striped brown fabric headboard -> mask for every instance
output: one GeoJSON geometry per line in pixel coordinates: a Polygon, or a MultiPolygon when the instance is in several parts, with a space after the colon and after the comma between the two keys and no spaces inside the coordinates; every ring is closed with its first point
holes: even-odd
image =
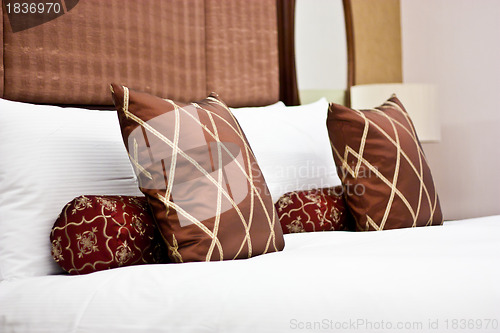
{"type": "Polygon", "coordinates": [[[112,105],[108,86],[111,81],[163,97],[184,101],[201,99],[211,91],[216,91],[230,106],[246,106],[270,104],[280,99],[277,0],[91,0],[63,0],[61,14],[54,18],[48,17],[44,19],[41,14],[20,16],[8,11],[7,4],[14,1],[4,0],[3,13],[0,17],[3,31],[0,35],[2,58],[0,70],[0,97],[13,100],[38,103],[92,105],[112,105]],[[20,18],[28,28],[17,32],[20,18]]]}

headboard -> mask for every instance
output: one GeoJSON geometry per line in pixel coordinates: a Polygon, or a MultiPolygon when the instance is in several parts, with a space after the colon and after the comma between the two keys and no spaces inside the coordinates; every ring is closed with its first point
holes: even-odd
{"type": "MultiPolygon", "coordinates": [[[[109,89],[109,82],[115,82],[162,97],[183,101],[199,100],[215,90],[230,106],[252,106],[269,104],[282,99],[288,104],[298,104],[293,45],[293,0],[190,0],[62,0],[59,13],[46,11],[33,14],[14,13],[15,1],[5,0],[1,8],[0,25],[3,31],[0,35],[0,97],[23,102],[96,106],[112,104],[109,89]]],[[[39,3],[35,1],[22,1],[29,3],[39,3]]]]}

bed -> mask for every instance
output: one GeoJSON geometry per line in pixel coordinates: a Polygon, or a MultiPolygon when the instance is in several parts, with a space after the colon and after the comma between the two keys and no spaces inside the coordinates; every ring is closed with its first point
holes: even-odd
{"type": "Polygon", "coordinates": [[[2,330],[7,332],[222,332],[355,331],[463,331],[496,331],[499,304],[498,291],[498,216],[445,223],[442,227],[403,229],[371,233],[353,233],[343,232],[287,234],[285,251],[245,260],[175,265],[147,265],[126,267],[79,276],[44,276],[2,282],[0,293],[2,301],[2,330]]]}
{"type": "MultiPolygon", "coordinates": [[[[65,0],[57,13],[36,7],[37,15],[13,13],[14,3],[5,1],[2,9],[0,115],[0,332],[286,332],[290,331],[395,332],[492,332],[500,330],[500,216],[441,222],[437,191],[429,185],[424,156],[412,127],[405,132],[414,144],[412,150],[397,150],[406,160],[416,153],[421,168],[416,173],[419,208],[411,216],[399,209],[380,211],[382,225],[374,222],[358,202],[340,194],[335,198],[347,199],[348,209],[331,200],[327,203],[343,210],[347,219],[324,232],[292,232],[325,230],[324,225],[293,222],[283,227],[278,220],[292,197],[291,192],[305,189],[293,198],[313,200],[308,191],[323,188],[348,190],[354,168],[351,160],[330,140],[339,131],[337,119],[327,117],[328,103],[325,99],[308,105],[299,105],[293,51],[293,1],[257,0],[121,1],[65,0]],[[267,222],[257,232],[244,222],[244,240],[233,249],[226,242],[242,233],[239,229],[206,230],[197,221],[178,218],[179,231],[158,225],[169,252],[169,261],[195,261],[179,263],[152,263],[100,269],[88,274],[67,274],[54,259],[65,249],[52,239],[54,222],[83,209],[92,194],[102,212],[110,207],[104,196],[151,196],[144,171],[126,129],[136,109],[143,103],[169,103],[174,111],[199,107],[199,111],[222,106],[224,123],[245,131],[237,137],[243,157],[235,168],[251,163],[247,176],[262,180],[250,186],[250,210],[267,222]],[[210,253],[201,261],[194,252],[182,251],[181,229],[195,225],[211,236],[210,253]],[[426,210],[430,215],[417,224],[415,215],[426,210]],[[195,105],[186,103],[205,98],[212,91],[219,93],[195,105]],[[264,242],[248,241],[265,233],[264,242]],[[305,166],[315,168],[313,173],[303,173],[305,166]],[[128,155],[122,144],[132,147],[128,155]],[[180,245],[172,242],[177,234],[180,245]],[[260,204],[262,211],[251,210],[260,204]]],[[[412,198],[393,179],[387,195],[393,206],[408,207],[412,198]]],[[[225,197],[237,198],[236,188],[218,183],[216,195],[219,216],[231,210],[219,202],[225,197]]],[[[402,108],[398,100],[392,99],[366,117],[383,114],[383,108],[402,108]]],[[[387,180],[384,168],[375,168],[377,179],[387,180]]],[[[348,112],[347,108],[330,105],[330,112],[348,112]]],[[[227,152],[233,158],[224,162],[225,167],[238,159],[227,152]]],[[[154,212],[159,202],[148,201],[154,212]]],[[[188,208],[180,204],[174,207],[180,212],[188,208]]],[[[410,163],[407,167],[413,171],[419,167],[410,163]]],[[[83,257],[91,248],[80,249],[83,257]]],[[[397,168],[403,174],[404,162],[397,168]]],[[[163,218],[155,215],[155,224],[163,218]]],[[[129,259],[123,251],[120,258],[129,259]]]]}

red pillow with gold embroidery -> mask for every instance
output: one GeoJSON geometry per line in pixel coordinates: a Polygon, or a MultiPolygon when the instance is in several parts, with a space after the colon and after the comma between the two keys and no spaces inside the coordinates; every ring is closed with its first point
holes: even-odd
{"type": "Polygon", "coordinates": [[[349,213],[346,208],[346,204],[342,195],[343,191],[341,186],[336,187],[317,189],[302,191],[295,191],[284,194],[275,204],[284,234],[290,233],[324,231],[341,231],[353,229],[353,221],[349,213]]]}
{"type": "Polygon", "coordinates": [[[52,255],[55,261],[67,272],[71,274],[85,274],[97,271],[131,265],[165,262],[166,252],[163,242],[148,208],[147,202],[144,197],[114,196],[80,196],[68,203],[64,208],[54,224],[50,238],[52,245],[52,255]]]}

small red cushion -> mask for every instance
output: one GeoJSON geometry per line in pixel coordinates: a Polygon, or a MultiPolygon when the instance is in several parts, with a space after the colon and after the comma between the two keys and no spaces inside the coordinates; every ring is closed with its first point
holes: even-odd
{"type": "Polygon", "coordinates": [[[66,271],[72,274],[84,274],[107,269],[132,265],[164,262],[167,257],[163,242],[148,208],[147,202],[144,197],[110,196],[80,196],[68,203],[64,208],[54,224],[50,238],[52,246],[52,255],[55,261],[66,271]]]}
{"type": "Polygon", "coordinates": [[[343,191],[341,186],[331,188],[327,188],[290,192],[283,195],[275,204],[284,234],[290,233],[324,231],[335,231],[352,230],[353,226],[352,218],[346,208],[346,204],[342,195],[343,191]]]}

